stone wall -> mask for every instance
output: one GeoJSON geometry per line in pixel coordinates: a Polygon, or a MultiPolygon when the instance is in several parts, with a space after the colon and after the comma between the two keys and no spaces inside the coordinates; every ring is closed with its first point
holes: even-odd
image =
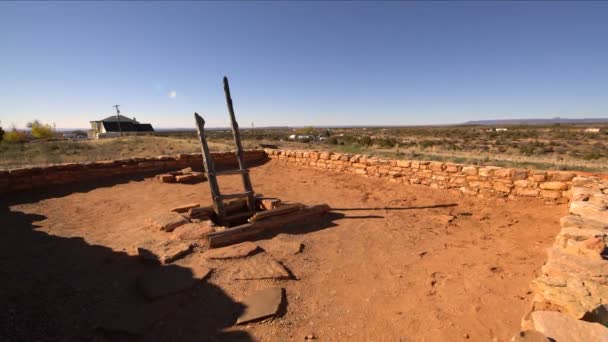
{"type": "Polygon", "coordinates": [[[569,200],[569,214],[561,218],[561,230],[553,245],[548,251],[548,258],[539,275],[531,284],[534,296],[530,309],[522,320],[522,331],[514,337],[512,341],[529,341],[537,337],[539,341],[547,341],[546,336],[556,341],[608,341],[608,231],[608,179],[578,175],[574,172],[524,170],[498,167],[461,165],[452,163],[386,159],[357,155],[328,152],[283,150],[269,150],[265,151],[271,159],[303,166],[385,179],[389,181],[425,185],[436,188],[457,189],[466,194],[482,197],[534,197],[565,202],[569,200]]]}
{"type": "Polygon", "coordinates": [[[573,178],[577,176],[575,172],[526,170],[488,166],[475,166],[441,162],[385,159],[367,156],[328,152],[265,149],[266,153],[272,159],[309,167],[356,174],[368,177],[376,177],[395,182],[426,185],[434,188],[457,189],[466,194],[482,197],[514,197],[518,196],[533,197],[538,197],[546,199],[564,201],[570,197],[570,189],[573,178]]]}
{"type": "Polygon", "coordinates": [[[573,179],[572,198],[569,204],[569,213],[560,220],[561,229],[552,247],[548,249],[548,258],[539,275],[531,284],[534,296],[531,308],[522,321],[522,328],[537,331],[557,341],[608,341],[608,335],[608,296],[608,262],[606,258],[608,238],[608,180],[595,177],[577,177],[573,179]]]}
{"type": "MultiPolygon", "coordinates": [[[[4,193],[36,189],[72,183],[98,180],[127,175],[148,174],[165,171],[179,170],[188,167],[192,167],[198,170],[202,169],[202,154],[181,154],[174,156],[162,156],[147,158],[134,158],[118,160],[60,164],[48,166],[21,168],[4,171],[0,170],[0,193],[4,193]]],[[[237,164],[234,152],[226,152],[224,153],[212,153],[213,158],[217,169],[236,168],[237,164]]],[[[266,152],[259,150],[251,150],[245,152],[244,158],[247,165],[255,165],[267,160],[266,152]]]]}

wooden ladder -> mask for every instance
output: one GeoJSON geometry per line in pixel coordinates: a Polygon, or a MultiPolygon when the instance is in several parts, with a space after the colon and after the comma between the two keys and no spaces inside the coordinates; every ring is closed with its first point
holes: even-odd
{"type": "Polygon", "coordinates": [[[204,131],[205,120],[199,115],[194,113],[197,131],[200,141],[202,149],[203,164],[210,188],[213,201],[214,210],[220,223],[224,224],[228,224],[232,221],[249,217],[255,213],[255,202],[254,193],[249,175],[249,171],[244,162],[244,154],[241,142],[238,124],[236,120],[227,77],[223,77],[224,90],[228,108],[234,140],[236,147],[236,157],[239,168],[234,170],[216,171],[213,160],[210,154],[204,131]],[[241,174],[244,192],[231,194],[221,194],[216,176],[231,175],[236,175],[241,174]],[[245,198],[247,201],[248,212],[227,216],[223,200],[245,198]]]}

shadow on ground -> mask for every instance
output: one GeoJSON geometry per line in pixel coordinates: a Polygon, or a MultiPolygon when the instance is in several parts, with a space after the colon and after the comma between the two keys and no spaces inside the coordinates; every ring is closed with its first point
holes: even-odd
{"type": "MultiPolygon", "coordinates": [[[[0,336],[7,341],[81,341],[85,340],[106,341],[186,341],[227,340],[250,341],[251,337],[245,332],[222,332],[223,328],[232,326],[243,309],[242,305],[234,301],[219,288],[205,281],[197,281],[195,286],[191,289],[156,300],[147,300],[136,287],[136,277],[162,266],[141,263],[139,258],[102,246],[90,245],[81,238],[64,238],[37,231],[36,222],[46,219],[46,216],[10,211],[8,202],[0,202],[0,277],[2,284],[0,291],[0,336]]],[[[182,274],[193,276],[189,268],[182,268],[182,274]]]]}

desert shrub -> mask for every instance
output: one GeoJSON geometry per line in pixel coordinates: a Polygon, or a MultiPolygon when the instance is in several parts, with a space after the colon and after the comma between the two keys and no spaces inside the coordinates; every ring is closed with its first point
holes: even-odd
{"type": "Polygon", "coordinates": [[[37,120],[33,120],[35,121],[28,123],[27,127],[31,129],[31,134],[34,138],[41,139],[49,139],[53,137],[53,131],[51,126],[47,124],[44,124],[37,120]]]}
{"type": "Polygon", "coordinates": [[[333,145],[337,145],[339,141],[338,141],[337,137],[333,136],[329,137],[326,141],[327,144],[333,145]]]}
{"type": "Polygon", "coordinates": [[[377,138],[379,139],[374,139],[374,144],[382,148],[390,148],[394,147],[397,143],[397,141],[393,138],[377,138]]]}
{"type": "Polygon", "coordinates": [[[359,143],[364,146],[371,146],[373,144],[373,140],[368,136],[365,136],[360,139],[359,143]]]}
{"type": "Polygon", "coordinates": [[[431,140],[421,140],[418,144],[420,148],[424,149],[430,147],[434,146],[435,145],[435,141],[431,140]]]}
{"type": "Polygon", "coordinates": [[[19,131],[14,127],[13,127],[11,131],[4,133],[3,137],[3,141],[10,143],[15,143],[24,142],[27,140],[27,136],[25,132],[19,131]]]}

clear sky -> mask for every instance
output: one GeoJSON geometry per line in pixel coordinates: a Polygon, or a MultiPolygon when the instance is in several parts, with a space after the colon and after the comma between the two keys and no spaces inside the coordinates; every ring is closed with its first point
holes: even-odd
{"type": "Polygon", "coordinates": [[[227,115],[220,79],[226,74],[230,79],[236,113],[241,126],[290,125],[403,125],[455,123],[478,119],[556,117],[608,117],[608,2],[476,2],[226,2],[67,2],[0,2],[0,119],[5,128],[14,123],[19,127],[36,118],[63,128],[89,127],[89,121],[113,114],[112,104],[120,104],[123,114],[160,127],[193,127],[192,112],[197,111],[207,119],[209,126],[227,126],[227,115]]]}

